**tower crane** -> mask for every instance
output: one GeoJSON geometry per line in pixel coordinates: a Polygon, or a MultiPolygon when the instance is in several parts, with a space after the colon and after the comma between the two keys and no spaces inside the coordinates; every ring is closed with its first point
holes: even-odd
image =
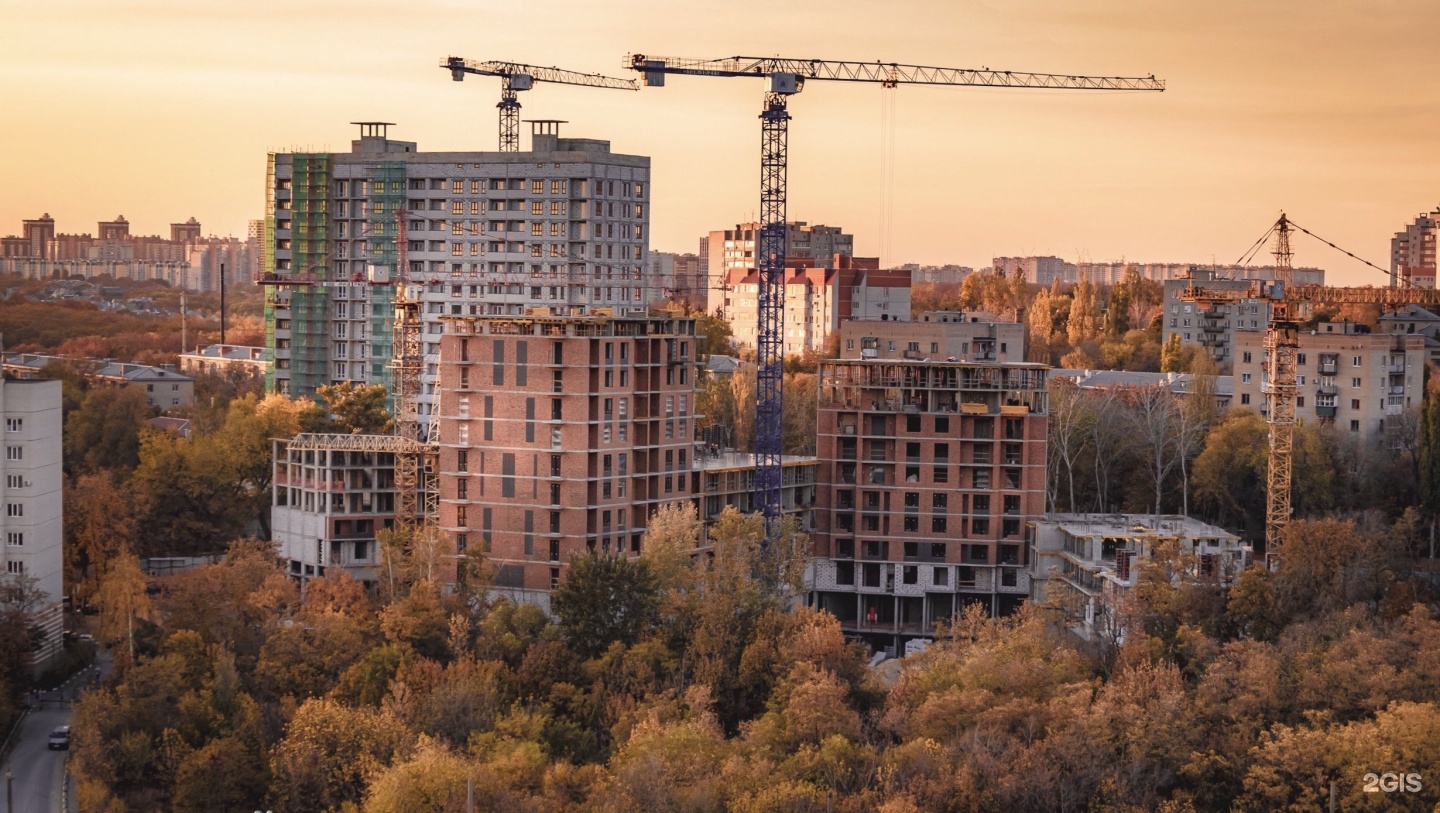
{"type": "MultiPolygon", "coordinates": [[[[1203,314],[1206,309],[1253,299],[1266,302],[1271,309],[1264,339],[1268,380],[1263,388],[1269,429],[1265,529],[1267,558],[1279,552],[1281,533],[1290,520],[1293,459],[1293,437],[1296,421],[1297,371],[1300,325],[1315,305],[1366,304],[1391,309],[1406,305],[1440,305],[1440,290],[1409,287],[1335,287],[1320,285],[1293,286],[1292,282],[1290,235],[1295,228],[1347,254],[1344,250],[1293,223],[1283,212],[1271,230],[1275,235],[1275,280],[1252,280],[1247,288],[1226,290],[1190,285],[1179,294],[1181,300],[1197,303],[1203,314]]],[[[1382,271],[1372,263],[1365,264],[1382,271]]]]}
{"type": "Polygon", "coordinates": [[[614,78],[597,74],[586,74],[553,67],[541,67],[502,61],[475,61],[452,56],[441,60],[440,67],[449,70],[454,81],[463,81],[466,74],[496,76],[502,79],[501,99],[497,106],[499,113],[499,151],[504,152],[519,152],[518,128],[520,104],[517,97],[517,92],[530,90],[535,82],[548,82],[600,88],[634,91],[640,89],[635,80],[614,78]]]}
{"type": "MultiPolygon", "coordinates": [[[[438,520],[438,489],[435,481],[439,451],[432,431],[421,437],[418,404],[424,367],[423,346],[422,298],[409,279],[405,222],[406,210],[402,207],[396,210],[396,262],[392,367],[394,378],[395,435],[402,439],[402,446],[395,459],[397,501],[396,512],[397,526],[404,527],[432,524],[438,520]],[[426,499],[422,512],[420,504],[420,494],[426,499]]],[[[435,420],[432,414],[429,428],[434,429],[435,420]]]]}
{"type": "Polygon", "coordinates": [[[755,243],[758,272],[757,379],[755,492],[764,513],[767,545],[778,538],[781,520],[783,409],[783,325],[788,149],[788,98],[802,91],[805,82],[819,80],[874,83],[890,89],[902,84],[977,86],[1013,88],[1130,91],[1164,91],[1164,82],[1153,77],[1099,77],[948,68],[891,63],[739,56],[719,59],[696,59],[635,54],[625,57],[625,67],[641,73],[647,86],[664,86],[666,74],[719,77],[758,77],[770,80],[761,114],[761,186],[760,229],[755,243]]]}

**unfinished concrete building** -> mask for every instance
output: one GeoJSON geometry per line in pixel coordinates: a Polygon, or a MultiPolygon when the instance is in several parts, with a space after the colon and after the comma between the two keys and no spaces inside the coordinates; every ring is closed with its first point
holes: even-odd
{"type": "Polygon", "coordinates": [[[845,631],[895,655],[910,640],[934,635],[936,621],[946,621],[969,603],[979,603],[992,615],[1013,612],[1030,592],[1024,534],[1027,522],[1044,514],[1047,402],[1044,364],[855,360],[825,361],[820,368],[818,435],[819,478],[813,563],[808,578],[808,603],[836,615],[845,631]]]}

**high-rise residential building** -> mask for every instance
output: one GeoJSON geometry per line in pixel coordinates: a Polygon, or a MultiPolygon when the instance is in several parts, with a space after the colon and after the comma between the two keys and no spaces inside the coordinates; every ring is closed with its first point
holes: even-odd
{"type": "Polygon", "coordinates": [[[1440,207],[1429,213],[1422,213],[1402,231],[1396,233],[1391,241],[1391,285],[1406,284],[1412,286],[1426,288],[1436,288],[1436,235],[1440,228],[1440,207]]]}
{"type": "MultiPolygon", "coordinates": [[[[1198,268],[1210,271],[1215,277],[1234,280],[1274,279],[1275,267],[1271,265],[1259,266],[1223,266],[1188,263],[1141,263],[1121,261],[1071,263],[1054,256],[995,257],[992,262],[994,271],[1010,276],[1019,270],[1027,282],[1047,286],[1057,282],[1061,284],[1074,284],[1084,278],[1095,284],[1112,285],[1123,281],[1132,269],[1142,278],[1156,282],[1188,278],[1192,269],[1198,268]]],[[[1292,269],[1292,279],[1295,284],[1308,285],[1324,285],[1324,270],[1316,268],[1301,267],[1292,269]]]]}
{"type": "MultiPolygon", "coordinates": [[[[1321,322],[1312,331],[1300,331],[1296,363],[1296,418],[1331,424],[1339,431],[1375,440],[1383,435],[1387,426],[1396,427],[1398,418],[1408,409],[1418,408],[1423,398],[1427,354],[1424,335],[1372,333],[1362,324],[1321,322]]],[[[1264,393],[1266,354],[1263,332],[1237,333],[1234,362],[1232,405],[1267,412],[1264,393]]]]}
{"type": "Polygon", "coordinates": [[[62,427],[61,381],[0,379],[0,414],[3,418],[4,457],[0,464],[4,479],[4,512],[0,522],[3,544],[0,548],[1,577],[12,585],[33,579],[32,588],[42,594],[29,623],[41,631],[39,650],[35,651],[31,667],[38,676],[61,650],[63,619],[62,605],[63,591],[62,427]]]}
{"type": "Polygon", "coordinates": [[[586,550],[621,555],[638,555],[650,513],[665,502],[692,500],[695,320],[657,309],[653,314],[447,316],[440,355],[439,480],[440,527],[452,535],[458,552],[479,544],[496,569],[494,590],[517,600],[548,606],[549,592],[558,584],[571,557],[586,550]]]}
{"type": "Polygon", "coordinates": [[[926,311],[912,321],[875,320],[871,319],[845,321],[840,326],[839,357],[844,359],[929,360],[1000,362],[1024,361],[1025,326],[1015,322],[999,322],[987,314],[968,314],[956,311],[926,311]]]}
{"type": "MultiPolygon", "coordinates": [[[[795,258],[787,261],[787,276],[784,287],[784,331],[783,352],[788,356],[821,351],[830,335],[851,319],[906,320],[910,318],[911,304],[910,272],[906,270],[880,270],[876,258],[833,257],[831,268],[811,267],[809,258],[795,258]]],[[[732,269],[726,288],[724,312],[731,326],[734,340],[741,345],[757,346],[759,286],[759,273],[752,269],[732,269]]]]}
{"type": "Polygon", "coordinates": [[[654,284],[661,286],[667,299],[693,309],[702,309],[706,303],[707,289],[706,279],[701,269],[701,258],[694,254],[678,254],[666,252],[650,251],[649,256],[649,266],[650,278],[654,284]]]}
{"type": "MultiPolygon", "coordinates": [[[[757,269],[756,250],[757,233],[762,224],[752,222],[739,224],[733,229],[712,231],[701,242],[701,270],[709,286],[704,308],[707,313],[715,314],[719,310],[724,318],[733,319],[728,310],[729,288],[735,278],[743,279],[757,269]]],[[[839,227],[810,225],[803,221],[786,222],[786,260],[810,260],[801,267],[833,268],[835,256],[854,256],[853,235],[847,234],[839,227]]]]}
{"type": "Polygon", "coordinates": [[[413,293],[423,300],[425,370],[419,409],[421,422],[429,422],[444,316],[523,316],[533,313],[578,316],[603,311],[620,316],[640,315],[665,296],[645,275],[649,233],[650,159],[612,152],[607,141],[559,137],[555,122],[536,122],[530,152],[419,152],[415,143],[389,139],[385,123],[364,123],[349,153],[286,153],[273,155],[267,178],[268,201],[261,280],[267,282],[267,343],[275,362],[268,389],[297,397],[313,397],[318,386],[342,382],[390,384],[397,224],[404,219],[407,270],[413,293]]]}
{"type": "Polygon", "coordinates": [[[1047,411],[1045,364],[924,360],[840,359],[821,363],[819,375],[818,455],[820,462],[813,561],[808,577],[808,602],[837,616],[843,630],[895,655],[909,640],[934,636],[936,624],[975,602],[992,614],[1012,613],[1029,594],[1025,526],[1044,512],[1047,411]]]}

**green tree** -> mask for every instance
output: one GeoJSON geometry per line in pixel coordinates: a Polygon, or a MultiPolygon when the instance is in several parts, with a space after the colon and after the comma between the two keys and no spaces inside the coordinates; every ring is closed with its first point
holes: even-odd
{"type": "Polygon", "coordinates": [[[595,657],[616,641],[631,646],[658,621],[659,595],[657,580],[644,559],[631,560],[622,556],[586,554],[571,559],[563,582],[552,594],[551,607],[560,621],[560,626],[568,644],[585,657],[595,657]]]}
{"type": "Polygon", "coordinates": [[[66,470],[73,475],[95,472],[104,469],[126,472],[134,469],[140,462],[141,434],[156,411],[146,403],[145,393],[130,387],[96,387],[87,393],[79,408],[72,412],[66,420],[63,442],[66,470]]]}
{"type": "Polygon", "coordinates": [[[729,322],[718,315],[700,314],[696,319],[696,349],[697,357],[703,357],[714,354],[725,355],[734,355],[733,331],[729,322]]]}
{"type": "Polygon", "coordinates": [[[385,406],[388,394],[384,384],[358,385],[349,382],[332,385],[323,385],[317,388],[317,394],[325,406],[326,420],[323,425],[316,427],[306,427],[308,431],[319,431],[352,434],[385,434],[391,431],[392,424],[391,417],[385,406]]]}

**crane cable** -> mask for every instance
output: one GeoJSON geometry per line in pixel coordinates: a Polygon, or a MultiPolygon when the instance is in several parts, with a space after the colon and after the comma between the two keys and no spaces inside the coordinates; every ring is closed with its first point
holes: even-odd
{"type": "Polygon", "coordinates": [[[1290,220],[1291,225],[1300,231],[1318,240],[1328,246],[1359,262],[1385,274],[1391,278],[1392,286],[1402,281],[1405,286],[1418,288],[1419,286],[1411,280],[1404,278],[1393,272],[1387,271],[1379,266],[1360,257],[1317,235],[1290,220]]]}

